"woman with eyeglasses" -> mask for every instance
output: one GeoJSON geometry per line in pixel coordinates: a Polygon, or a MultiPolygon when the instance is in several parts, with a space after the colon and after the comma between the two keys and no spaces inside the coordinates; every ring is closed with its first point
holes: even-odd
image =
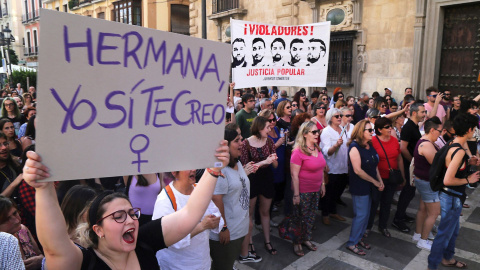
{"type": "Polygon", "coordinates": [[[344,99],[344,95],[343,92],[339,91],[335,93],[333,97],[333,102],[332,100],[329,107],[330,109],[335,108],[335,105],[338,100],[342,100],[344,99]]]}
{"type": "Polygon", "coordinates": [[[401,131],[406,119],[405,114],[401,114],[396,117],[392,119],[393,127],[392,136],[394,136],[400,143],[400,137],[401,131]]]}
{"type": "MultiPolygon", "coordinates": [[[[327,106],[324,102],[319,102],[313,106],[313,112],[314,116],[311,120],[316,123],[316,126],[320,133],[321,134],[323,129],[327,127],[327,121],[325,117],[326,115],[327,110],[327,106]]],[[[319,136],[317,143],[320,143],[320,137],[322,136],[319,136]]]]}
{"type": "Polygon", "coordinates": [[[403,161],[400,150],[400,146],[396,137],[391,136],[392,132],[392,123],[390,119],[382,117],[375,121],[375,131],[376,135],[372,139],[372,144],[377,153],[379,158],[378,169],[384,185],[383,191],[376,189],[371,189],[371,196],[372,200],[367,228],[364,236],[367,236],[372,229],[376,213],[379,206],[380,206],[378,228],[382,235],[386,237],[392,237],[387,227],[387,223],[389,219],[392,200],[397,187],[397,183],[392,183],[389,179],[389,174],[390,168],[400,171],[404,181],[406,181],[404,172],[403,161]]]}
{"type": "Polygon", "coordinates": [[[14,201],[10,198],[0,195],[0,232],[9,233],[17,238],[25,269],[30,270],[36,270],[41,269],[42,261],[44,257],[29,229],[21,223],[21,219],[19,211],[14,201]]]}
{"type": "MultiPolygon", "coordinates": [[[[162,270],[175,269],[211,269],[211,264],[209,242],[209,237],[210,231],[218,234],[220,231],[219,225],[221,216],[219,210],[211,200],[200,222],[195,227],[192,232],[179,241],[165,249],[156,252],[156,256],[159,264],[162,270]]],[[[164,216],[175,213],[185,207],[195,187],[196,178],[195,180],[196,170],[188,170],[184,171],[177,171],[168,173],[170,178],[174,179],[169,185],[158,194],[153,212],[152,220],[156,220],[164,216]]],[[[221,225],[223,228],[223,219],[221,225]]]]}
{"type": "Polygon", "coordinates": [[[372,138],[373,130],[372,126],[368,120],[365,119],[358,122],[353,129],[352,136],[347,145],[349,147],[348,152],[348,162],[349,186],[352,197],[354,216],[352,223],[350,235],[346,247],[350,251],[358,255],[363,256],[367,254],[360,247],[368,250],[372,247],[364,241],[362,237],[368,224],[371,204],[371,189],[375,188],[381,191],[385,188],[377,166],[379,161],[377,152],[372,145],[372,138]]]}
{"type": "Polygon", "coordinates": [[[452,107],[450,107],[447,113],[448,119],[449,119],[453,120],[458,114],[460,110],[461,102],[461,97],[459,94],[458,96],[454,96],[453,99],[452,107]]]}
{"type": "Polygon", "coordinates": [[[291,117],[293,108],[291,102],[287,100],[280,102],[278,106],[277,105],[276,113],[277,117],[278,117],[276,125],[279,129],[284,129],[284,131],[290,130],[291,122],[291,117]]]}
{"type": "Polygon", "coordinates": [[[320,148],[325,156],[328,167],[328,182],[325,187],[326,191],[325,196],[321,199],[322,221],[325,225],[330,225],[330,217],[339,221],[345,221],[346,219],[337,214],[336,203],[340,197],[348,181],[347,151],[348,147],[346,146],[348,139],[345,129],[341,127],[341,125],[343,116],[338,108],[328,110],[326,118],[329,124],[322,132],[321,137],[320,148]]]}
{"type": "Polygon", "coordinates": [[[24,105],[23,110],[25,110],[29,107],[34,106],[34,104],[32,96],[30,93],[24,93],[23,96],[24,101],[24,105]]]}
{"type": "Polygon", "coordinates": [[[435,143],[441,134],[442,130],[442,124],[439,118],[436,116],[425,121],[424,126],[425,133],[416,144],[413,155],[414,159],[414,172],[415,186],[420,194],[421,195],[420,204],[416,217],[416,228],[412,239],[417,242],[417,247],[429,251],[431,250],[433,235],[431,231],[440,212],[440,205],[439,192],[431,189],[429,178],[429,171],[435,155],[439,148],[435,143]]]}
{"type": "Polygon", "coordinates": [[[271,110],[265,109],[260,112],[259,115],[267,119],[269,123],[270,127],[270,131],[268,133],[268,137],[273,140],[275,146],[277,158],[278,166],[273,169],[273,173],[275,190],[275,194],[274,203],[278,203],[282,201],[284,197],[285,181],[285,161],[286,147],[285,142],[288,135],[288,129],[282,138],[280,133],[280,129],[276,126],[277,120],[275,116],[271,110]]]}
{"type": "MultiPolygon", "coordinates": [[[[258,115],[253,121],[251,128],[251,136],[243,141],[241,148],[241,155],[240,160],[243,165],[253,162],[258,169],[256,172],[249,175],[250,183],[250,220],[254,215],[255,205],[258,197],[259,199],[259,209],[265,244],[265,248],[271,255],[275,255],[277,251],[272,245],[270,239],[270,207],[275,193],[273,173],[271,167],[276,168],[278,165],[274,141],[267,136],[271,129],[267,118],[258,115]]],[[[251,239],[251,229],[248,236],[251,244],[253,242],[251,239]]],[[[251,249],[255,250],[252,244],[251,249]]]]}
{"type": "Polygon", "coordinates": [[[18,134],[18,131],[21,125],[26,122],[26,118],[22,115],[16,101],[13,98],[9,97],[5,97],[2,104],[1,114],[1,118],[7,118],[11,120],[15,128],[15,134],[18,134]]]}
{"type": "Polygon", "coordinates": [[[309,121],[302,124],[296,137],[294,148],[290,162],[293,191],[293,204],[298,205],[299,211],[294,212],[300,216],[306,225],[306,231],[302,231],[302,235],[294,241],[294,253],[298,256],[304,256],[302,245],[313,251],[317,251],[317,247],[311,242],[312,236],[312,231],[315,221],[316,211],[320,197],[325,195],[325,188],[323,180],[323,176],[326,163],[321,151],[317,143],[317,139],[319,132],[314,122],[309,121]]]}
{"type": "MultiPolygon", "coordinates": [[[[210,202],[221,168],[208,168],[203,175],[199,183],[191,195],[185,207],[176,212],[154,221],[150,222],[139,228],[138,219],[140,215],[140,209],[134,209],[126,196],[121,193],[103,192],[92,201],[88,211],[88,230],[84,232],[89,236],[90,246],[82,249],[74,245],[67,233],[65,221],[59,207],[53,182],[36,182],[49,177],[48,168],[42,164],[40,156],[34,152],[27,152],[28,159],[23,174],[25,181],[36,189],[36,213],[37,233],[46,255],[46,266],[48,270],[66,269],[160,269],[154,253],[181,240],[193,230],[203,216],[210,202]]],[[[217,149],[216,158],[225,166],[229,161],[229,154],[227,144],[222,141],[221,146],[217,149]]]]}

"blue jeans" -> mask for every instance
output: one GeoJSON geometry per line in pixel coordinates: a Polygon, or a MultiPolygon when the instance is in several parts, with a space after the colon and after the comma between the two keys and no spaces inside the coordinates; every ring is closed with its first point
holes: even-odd
{"type": "Polygon", "coordinates": [[[370,195],[360,196],[352,195],[353,206],[354,216],[352,223],[350,235],[349,239],[346,246],[352,246],[358,244],[362,237],[366,229],[368,223],[371,205],[371,199],[370,195]]]}
{"type": "MultiPolygon", "coordinates": [[[[428,257],[428,269],[436,269],[443,259],[449,260],[453,257],[454,253],[456,239],[458,235],[460,226],[459,219],[462,209],[462,204],[460,198],[459,198],[440,192],[439,196],[441,205],[441,218],[437,234],[433,242],[430,255],[428,257]]],[[[456,193],[454,190],[450,192],[456,193]]]]}

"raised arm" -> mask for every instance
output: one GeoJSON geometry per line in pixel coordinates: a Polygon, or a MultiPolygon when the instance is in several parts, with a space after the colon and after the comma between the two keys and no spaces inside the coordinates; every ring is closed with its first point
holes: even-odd
{"type": "Polygon", "coordinates": [[[48,169],[40,163],[41,159],[39,155],[31,151],[27,153],[28,159],[23,170],[23,178],[27,183],[36,189],[36,222],[37,234],[40,242],[43,247],[48,270],[63,269],[80,269],[83,257],[82,253],[78,247],[76,247],[69,237],[65,221],[58,202],[53,182],[39,182],[35,181],[49,178],[48,169]]]}
{"type": "MultiPolygon", "coordinates": [[[[185,207],[175,213],[162,217],[162,229],[165,243],[168,247],[182,239],[192,231],[202,218],[212,198],[215,187],[218,178],[213,176],[206,170],[204,173],[197,186],[192,193],[185,207]]],[[[226,141],[223,141],[219,149],[218,147],[216,156],[218,160],[222,162],[224,168],[229,163],[229,149],[226,141]]],[[[221,168],[213,168],[211,169],[220,172],[221,168]]]]}

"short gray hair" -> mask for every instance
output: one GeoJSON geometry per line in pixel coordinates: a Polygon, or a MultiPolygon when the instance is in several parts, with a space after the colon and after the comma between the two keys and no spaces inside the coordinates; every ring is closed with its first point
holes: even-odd
{"type": "Polygon", "coordinates": [[[280,96],[288,96],[287,91],[285,90],[281,90],[280,92],[280,96]]]}
{"type": "Polygon", "coordinates": [[[416,102],[410,106],[410,114],[414,113],[412,112],[417,112],[418,114],[419,108],[420,106],[424,106],[424,104],[419,102],[416,102]]]}
{"type": "Polygon", "coordinates": [[[347,111],[352,111],[352,109],[348,107],[344,107],[340,109],[341,114],[345,115],[344,114],[344,112],[347,111]]]}
{"type": "Polygon", "coordinates": [[[366,96],[370,96],[365,92],[363,92],[361,93],[359,98],[362,99],[366,96]]]}
{"type": "Polygon", "coordinates": [[[328,111],[325,118],[326,118],[327,124],[330,125],[331,123],[331,118],[332,118],[334,114],[338,113],[341,114],[341,113],[340,109],[336,108],[333,108],[329,110],[328,111]]]}
{"type": "Polygon", "coordinates": [[[374,116],[379,116],[380,112],[378,109],[374,108],[369,108],[371,109],[368,109],[366,114],[368,115],[366,116],[370,118],[374,116]]]}
{"type": "Polygon", "coordinates": [[[267,98],[263,98],[261,99],[260,100],[259,104],[260,106],[261,108],[268,99],[267,98]]]}

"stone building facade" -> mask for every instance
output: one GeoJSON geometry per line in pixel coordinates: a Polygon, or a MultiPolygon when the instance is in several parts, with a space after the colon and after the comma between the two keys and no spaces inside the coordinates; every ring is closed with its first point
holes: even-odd
{"type": "MultiPolygon", "coordinates": [[[[480,41],[480,11],[475,17],[475,12],[480,9],[480,0],[305,0],[277,0],[263,1],[241,0],[206,0],[207,39],[230,43],[229,24],[230,18],[280,25],[297,25],[325,21],[332,21],[328,79],[327,86],[330,92],[337,87],[341,87],[349,94],[357,96],[362,92],[372,93],[377,90],[383,96],[385,87],[392,88],[396,99],[402,99],[405,87],[412,87],[417,97],[424,98],[424,89],[433,85],[443,89],[451,89],[454,94],[475,95],[480,92],[480,82],[475,82],[479,72],[475,65],[479,65],[480,41]],[[457,47],[449,43],[466,43],[457,47]],[[468,29],[463,29],[467,21],[468,29]],[[463,34],[454,29],[462,29],[463,34]]],[[[202,0],[190,0],[190,35],[202,38],[202,0]]]]}

